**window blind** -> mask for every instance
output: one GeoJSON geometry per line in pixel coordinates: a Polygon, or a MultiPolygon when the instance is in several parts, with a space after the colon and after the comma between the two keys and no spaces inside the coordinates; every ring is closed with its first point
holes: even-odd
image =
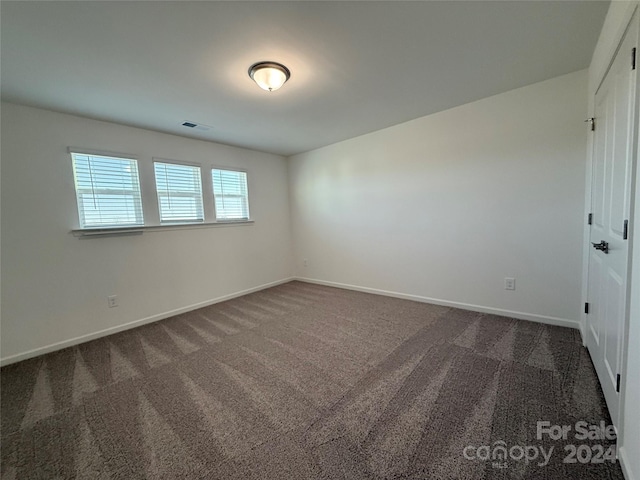
{"type": "Polygon", "coordinates": [[[216,217],[218,220],[249,219],[249,211],[247,181],[247,172],[230,170],[213,169],[212,172],[216,217]]]}
{"type": "Polygon", "coordinates": [[[200,167],[187,165],[158,162],[154,162],[160,219],[161,223],[181,223],[202,222],[204,219],[201,174],[200,167]]]}
{"type": "Polygon", "coordinates": [[[115,227],[128,226],[142,226],[144,223],[137,161],[132,159],[71,152],[80,225],[81,228],[115,227]]]}

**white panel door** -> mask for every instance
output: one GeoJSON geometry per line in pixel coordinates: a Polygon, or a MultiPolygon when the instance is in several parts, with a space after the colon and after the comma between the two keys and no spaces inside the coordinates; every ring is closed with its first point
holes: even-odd
{"type": "Polygon", "coordinates": [[[621,370],[623,341],[627,308],[627,275],[629,252],[628,234],[630,213],[631,179],[633,159],[636,72],[633,60],[638,37],[637,22],[634,17],[619,47],[612,64],[595,96],[595,126],[593,152],[592,215],[590,240],[588,300],[589,306],[586,325],[587,345],[596,369],[613,422],[618,426],[619,410],[618,376],[621,370]]]}

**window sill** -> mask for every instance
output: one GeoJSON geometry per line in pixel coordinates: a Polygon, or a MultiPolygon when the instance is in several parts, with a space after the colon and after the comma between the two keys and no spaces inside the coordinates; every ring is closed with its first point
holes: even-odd
{"type": "Polygon", "coordinates": [[[190,229],[198,229],[212,227],[223,227],[253,225],[255,220],[231,220],[229,221],[224,221],[197,223],[183,223],[159,225],[147,226],[121,227],[102,228],[74,229],[70,231],[75,237],[82,238],[113,236],[140,235],[145,232],[151,232],[190,229]]]}

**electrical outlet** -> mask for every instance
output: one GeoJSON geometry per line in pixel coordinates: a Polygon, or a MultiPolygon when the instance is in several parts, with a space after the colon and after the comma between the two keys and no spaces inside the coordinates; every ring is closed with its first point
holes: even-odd
{"type": "Polygon", "coordinates": [[[505,290],[515,290],[515,278],[507,277],[505,277],[504,282],[504,286],[505,290]]]}
{"type": "Polygon", "coordinates": [[[308,266],[308,261],[305,257],[305,259],[303,259],[303,266],[306,267],[308,266]]]}
{"type": "Polygon", "coordinates": [[[107,296],[108,303],[108,307],[111,308],[116,307],[118,306],[117,295],[107,296]]]}

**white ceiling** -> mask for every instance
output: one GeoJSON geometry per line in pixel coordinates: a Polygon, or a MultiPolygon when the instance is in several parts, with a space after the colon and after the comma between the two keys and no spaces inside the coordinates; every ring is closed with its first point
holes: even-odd
{"type": "Polygon", "coordinates": [[[583,1],[423,2],[238,2],[1,2],[1,93],[4,100],[285,155],[302,152],[587,67],[608,7],[608,2],[583,1]],[[260,89],[248,77],[247,70],[254,62],[266,60],[281,62],[291,70],[291,79],[280,91],[269,93],[260,89]],[[208,132],[192,131],[180,125],[185,119],[212,126],[208,132]]]}

